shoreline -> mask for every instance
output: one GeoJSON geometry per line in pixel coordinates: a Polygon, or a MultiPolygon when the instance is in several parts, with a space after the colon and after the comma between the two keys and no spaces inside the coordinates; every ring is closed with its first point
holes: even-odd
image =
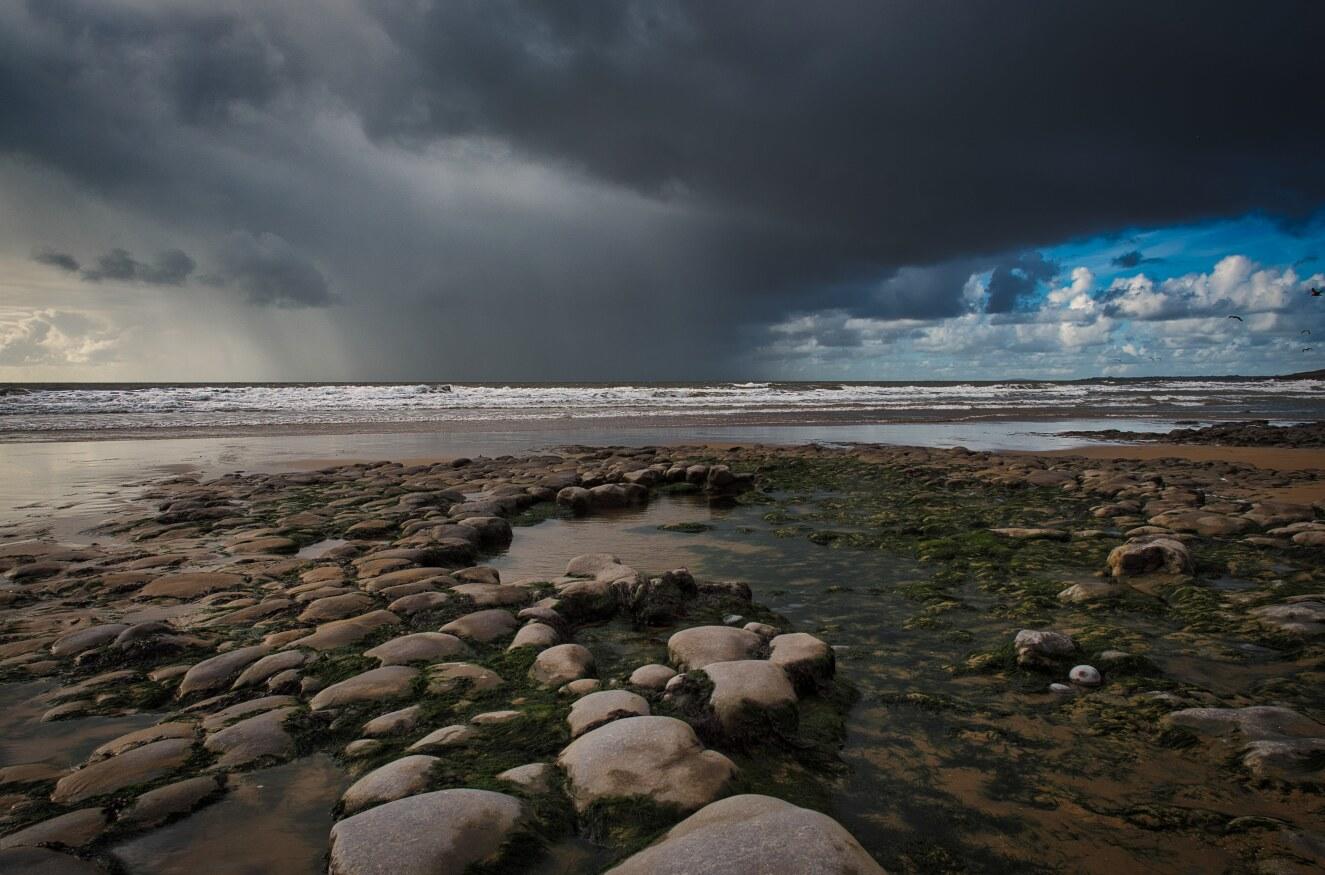
{"type": "MultiPolygon", "coordinates": [[[[0,444],[227,438],[253,436],[389,435],[394,434],[468,435],[488,432],[513,434],[543,431],[627,432],[645,430],[683,431],[687,429],[740,428],[875,428],[1013,423],[1042,424],[1054,432],[1071,430],[1072,424],[1089,421],[1116,424],[1138,423],[1154,425],[1157,432],[1169,430],[1174,423],[1244,421],[1246,415],[1201,417],[1190,409],[1129,409],[1100,414],[1097,409],[1064,406],[1039,408],[994,408],[955,415],[952,411],[906,412],[898,416],[887,410],[819,411],[764,411],[744,413],[676,413],[609,416],[559,416],[543,418],[484,418],[342,422],[296,422],[19,430],[0,432],[0,444]]],[[[1290,417],[1275,422],[1307,422],[1321,419],[1290,417]]],[[[1090,441],[1090,437],[1072,436],[1076,440],[1090,441]]]]}

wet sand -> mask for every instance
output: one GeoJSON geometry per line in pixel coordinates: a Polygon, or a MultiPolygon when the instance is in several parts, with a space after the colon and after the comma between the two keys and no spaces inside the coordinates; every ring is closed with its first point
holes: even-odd
{"type": "Polygon", "coordinates": [[[242,424],[76,428],[46,430],[0,431],[0,443],[253,438],[275,437],[298,438],[398,435],[441,436],[468,443],[498,435],[507,443],[522,442],[521,436],[598,445],[626,442],[694,444],[708,434],[735,432],[754,435],[784,434],[788,444],[831,437],[806,437],[807,432],[841,435],[844,441],[889,441],[889,432],[918,434],[915,443],[932,444],[935,435],[997,433],[1019,424],[1036,426],[1045,435],[1060,431],[1093,431],[1107,428],[1162,432],[1173,429],[1191,411],[1114,413],[1104,418],[1071,406],[1033,409],[1007,408],[973,412],[858,409],[847,411],[765,411],[604,416],[554,415],[538,418],[517,418],[478,414],[469,418],[407,421],[275,422],[259,425],[242,424]]]}

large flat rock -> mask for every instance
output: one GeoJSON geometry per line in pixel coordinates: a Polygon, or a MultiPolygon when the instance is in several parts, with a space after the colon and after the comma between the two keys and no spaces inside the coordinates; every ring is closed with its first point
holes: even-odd
{"type": "Polygon", "coordinates": [[[404,666],[387,666],[367,671],[332,685],[321,691],[310,701],[310,709],[319,710],[363,702],[395,699],[405,696],[410,690],[415,678],[419,673],[417,669],[404,666]]]}
{"type": "Polygon", "coordinates": [[[190,693],[206,691],[228,685],[244,669],[270,652],[270,647],[260,644],[235,649],[204,660],[196,664],[185,673],[178,688],[178,695],[183,696],[190,693]]]}
{"type": "Polygon", "coordinates": [[[749,794],[730,797],[708,805],[670,829],[659,841],[609,871],[610,875],[770,875],[774,873],[823,873],[827,875],[881,875],[885,871],[843,827],[828,816],[767,796],[749,794]]]}
{"type": "Polygon", "coordinates": [[[557,763],[566,771],[570,794],[577,810],[583,811],[597,800],[643,795],[658,804],[674,806],[683,810],[694,810],[718,798],[736,774],[736,766],[721,753],[705,749],[691,727],[680,719],[658,716],[641,716],[616,720],[589,732],[574,741],[561,752],[557,763]]]}
{"type": "Polygon", "coordinates": [[[526,813],[524,806],[517,798],[492,791],[469,789],[449,789],[416,795],[383,804],[338,822],[331,830],[328,875],[433,875],[463,872],[468,866],[496,861],[504,843],[519,830],[526,813]]]}
{"type": "Polygon", "coordinates": [[[181,599],[192,599],[213,592],[242,588],[246,579],[240,575],[223,572],[180,572],[164,575],[157,578],[139,590],[138,597],[147,598],[167,597],[181,599]]]}
{"type": "Polygon", "coordinates": [[[724,662],[750,659],[757,655],[764,644],[763,639],[755,633],[744,629],[722,626],[701,626],[682,630],[672,635],[668,641],[668,652],[670,661],[681,670],[696,670],[714,662],[724,662]]]}
{"type": "Polygon", "coordinates": [[[738,735],[754,726],[760,726],[759,718],[764,715],[781,718],[789,713],[794,719],[797,696],[788,676],[781,666],[763,660],[742,660],[738,661],[709,663],[702,671],[714,682],[709,702],[727,734],[738,735]]]}
{"type": "Polygon", "coordinates": [[[437,757],[422,755],[410,755],[390,762],[368,773],[359,779],[346,790],[341,800],[346,813],[353,813],[376,804],[397,800],[420,792],[427,788],[431,771],[439,761],[437,757]]]}
{"type": "Polygon", "coordinates": [[[500,609],[488,609],[464,615],[441,627],[439,631],[481,643],[486,643],[511,634],[515,631],[519,624],[515,617],[508,611],[500,609]]]}
{"type": "Polygon", "coordinates": [[[169,738],[131,749],[119,755],[87,765],[61,779],[55,786],[51,799],[58,804],[69,805],[91,798],[114,792],[125,787],[149,782],[165,776],[186,763],[192,754],[193,739],[169,738]]]}
{"type": "Polygon", "coordinates": [[[293,755],[295,751],[294,740],[284,728],[284,722],[300,709],[290,706],[277,708],[240,721],[209,736],[204,744],[207,750],[219,754],[217,765],[222,768],[239,768],[265,759],[283,759],[293,755]]]}
{"type": "Polygon", "coordinates": [[[558,687],[575,680],[592,676],[595,670],[595,662],[592,653],[581,645],[569,643],[552,646],[543,650],[536,657],[528,672],[529,678],[544,686],[558,687]]]}
{"type": "Polygon", "coordinates": [[[383,626],[390,625],[397,625],[401,622],[398,616],[386,610],[377,610],[358,616],[320,624],[312,634],[292,641],[286,646],[293,647],[306,648],[319,651],[331,650],[357,642],[383,626]]]}
{"type": "Polygon", "coordinates": [[[574,702],[567,719],[572,738],[577,738],[585,733],[614,720],[649,715],[650,710],[648,703],[642,696],[626,690],[605,690],[587,694],[574,702]]]}

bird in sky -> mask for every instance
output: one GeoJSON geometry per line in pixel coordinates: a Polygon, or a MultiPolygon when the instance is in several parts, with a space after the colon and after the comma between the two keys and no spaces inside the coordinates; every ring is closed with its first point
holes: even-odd
{"type": "Polygon", "coordinates": [[[1241,316],[1234,315],[1230,315],[1226,318],[1236,320],[1240,322],[1244,321],[1241,316]]]}
{"type": "Polygon", "coordinates": [[[1311,331],[1307,329],[1303,329],[1300,333],[1303,335],[1310,335],[1311,331]]]}
{"type": "Polygon", "coordinates": [[[1309,352],[1314,350],[1315,349],[1311,347],[1310,347],[1303,348],[1302,352],[1309,352]]]}
{"type": "Polygon", "coordinates": [[[1321,289],[1313,287],[1309,290],[1309,294],[1313,297],[1321,297],[1323,293],[1321,289]]]}

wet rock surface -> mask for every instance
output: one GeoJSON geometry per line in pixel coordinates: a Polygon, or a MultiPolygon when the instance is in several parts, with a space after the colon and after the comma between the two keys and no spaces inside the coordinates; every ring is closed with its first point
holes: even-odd
{"type": "Polygon", "coordinates": [[[331,830],[329,875],[427,875],[446,871],[461,872],[468,866],[492,861],[499,857],[504,844],[519,828],[526,811],[518,798],[485,790],[453,789],[422,794],[381,805],[340,822],[331,830]]]}
{"type": "Polygon", "coordinates": [[[615,875],[662,875],[688,873],[731,873],[735,875],[776,872],[814,872],[868,874],[885,872],[841,825],[826,816],[768,796],[740,795],[709,804],[671,829],[656,844],[609,870],[615,875]]]}
{"type": "Polygon", "coordinates": [[[1063,432],[1067,435],[1086,437],[1103,440],[1144,441],[1158,441],[1166,443],[1242,446],[1256,446],[1314,448],[1325,447],[1325,423],[1317,422],[1288,425],[1272,425],[1267,420],[1232,422],[1197,428],[1178,428],[1165,433],[1123,431],[1114,429],[1095,431],[1063,432]]]}
{"type": "Polygon", "coordinates": [[[705,748],[691,727],[684,722],[670,717],[639,716],[617,720],[589,732],[570,744],[558,757],[558,764],[566,773],[571,797],[577,809],[583,812],[598,801],[643,797],[656,805],[671,807],[685,811],[693,810],[720,796],[736,775],[736,767],[726,756],[705,748]]]}

